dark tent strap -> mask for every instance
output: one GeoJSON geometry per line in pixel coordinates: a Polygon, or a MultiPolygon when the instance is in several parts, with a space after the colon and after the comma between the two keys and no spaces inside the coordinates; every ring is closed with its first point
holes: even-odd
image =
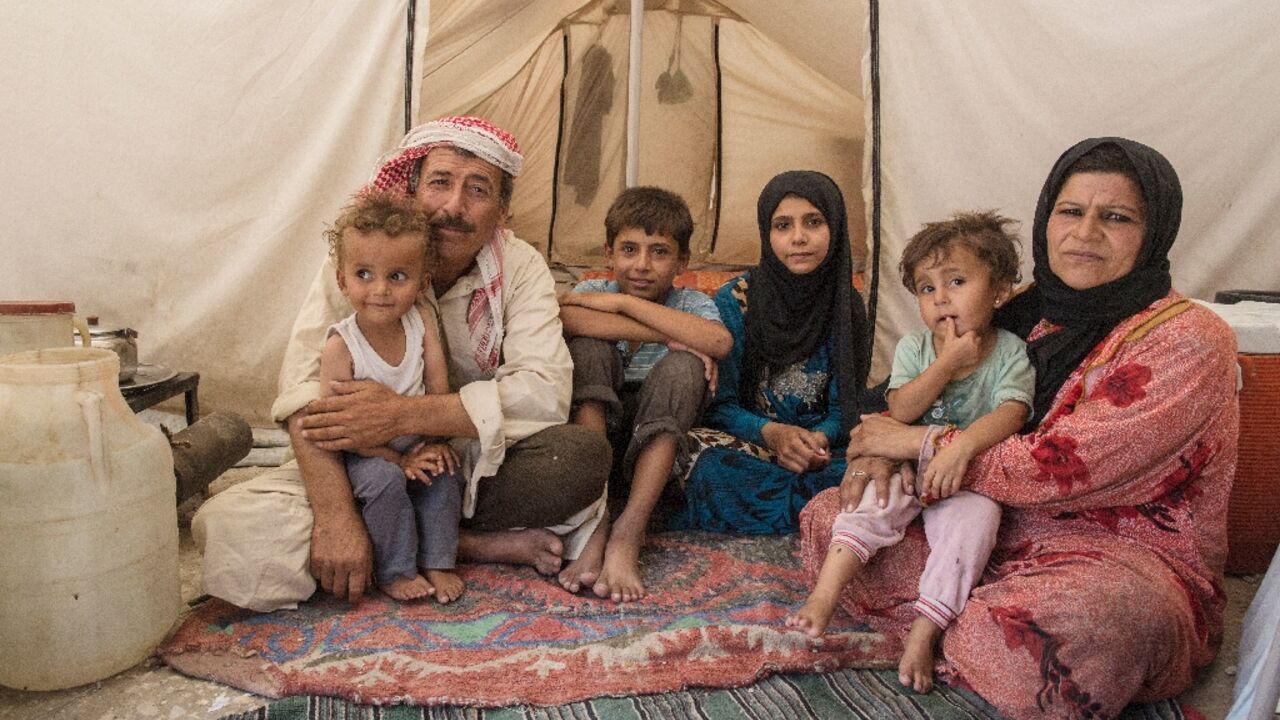
{"type": "Polygon", "coordinates": [[[869,259],[871,278],[869,288],[867,343],[869,357],[865,358],[867,368],[874,353],[878,299],[878,290],[880,278],[882,200],[881,195],[881,119],[878,22],[879,16],[879,0],[869,0],[870,68],[871,101],[872,109],[871,177],[872,185],[871,249],[869,259]]]}
{"type": "Polygon", "coordinates": [[[405,69],[404,104],[404,131],[406,135],[412,127],[412,103],[414,60],[413,52],[415,36],[414,32],[416,8],[416,0],[409,0],[407,7],[406,58],[405,69]]]}

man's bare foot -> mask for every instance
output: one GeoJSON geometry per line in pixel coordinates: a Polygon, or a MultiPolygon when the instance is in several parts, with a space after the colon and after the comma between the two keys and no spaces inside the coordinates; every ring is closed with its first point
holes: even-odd
{"type": "Polygon", "coordinates": [[[920,693],[928,692],[933,689],[934,646],[942,631],[938,626],[924,616],[919,616],[913,622],[905,642],[905,647],[899,666],[899,680],[901,684],[920,693]]]}
{"type": "Polygon", "coordinates": [[[820,637],[828,625],[837,605],[838,593],[833,595],[825,592],[820,588],[815,588],[801,608],[786,618],[784,622],[785,626],[797,629],[815,638],[820,637]]]}
{"type": "Polygon", "coordinates": [[[625,512],[615,524],[605,548],[603,565],[598,578],[592,589],[597,596],[610,599],[616,602],[628,602],[637,601],[644,597],[646,593],[641,572],[638,563],[638,558],[644,539],[644,525],[625,521],[625,512]]]}
{"type": "Polygon", "coordinates": [[[439,603],[446,604],[460,597],[466,587],[463,581],[453,570],[438,569],[426,569],[426,579],[435,588],[434,595],[439,603]]]}
{"type": "Polygon", "coordinates": [[[458,559],[468,562],[487,562],[530,565],[543,575],[550,575],[559,571],[562,563],[563,543],[559,537],[545,528],[528,528],[530,529],[489,532],[459,531],[458,559]]]}
{"type": "Polygon", "coordinates": [[[423,599],[431,595],[434,591],[433,587],[422,575],[416,575],[412,578],[402,577],[385,584],[379,586],[383,592],[394,599],[401,601],[410,601],[423,599]]]}
{"type": "Polygon", "coordinates": [[[603,561],[609,526],[608,518],[602,518],[576,560],[571,561],[559,574],[558,581],[567,592],[576,593],[585,587],[591,587],[598,579],[603,561]]]}

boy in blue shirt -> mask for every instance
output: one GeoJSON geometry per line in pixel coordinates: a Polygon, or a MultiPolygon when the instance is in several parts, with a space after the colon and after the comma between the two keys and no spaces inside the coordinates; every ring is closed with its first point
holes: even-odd
{"type": "Polygon", "coordinates": [[[646,594],[637,560],[650,516],[684,447],[684,435],[702,414],[709,386],[714,387],[716,360],[728,354],[733,339],[721,323],[713,300],[701,292],[673,287],[673,280],[687,266],[693,222],[686,204],[678,195],[656,187],[633,187],[618,195],[606,217],[605,255],[616,279],[585,281],[561,299],[561,316],[574,364],[573,421],[609,435],[612,426],[615,452],[623,452],[621,473],[631,483],[626,505],[611,527],[602,521],[577,560],[562,569],[558,580],[571,593],[589,586],[597,596],[618,602],[638,600],[646,594]]]}

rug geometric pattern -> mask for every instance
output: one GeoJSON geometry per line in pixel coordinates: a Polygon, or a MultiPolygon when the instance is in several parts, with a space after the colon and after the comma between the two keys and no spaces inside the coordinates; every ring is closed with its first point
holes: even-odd
{"type": "MultiPolygon", "coordinates": [[[[730,689],[699,689],[621,698],[600,698],[554,707],[521,706],[491,709],[458,707],[358,706],[343,700],[315,696],[286,698],[256,710],[226,717],[220,720],[677,720],[746,720],[851,718],[858,720],[994,720],[1000,717],[992,707],[971,693],[941,685],[929,694],[917,695],[897,684],[896,670],[867,670],[847,669],[823,674],[773,675],[747,687],[730,689]]],[[[1135,705],[1126,709],[1119,720],[1205,720],[1200,713],[1170,700],[1150,705],[1135,705]]]]}
{"type": "Polygon", "coordinates": [[[773,673],[895,666],[900,646],[837,612],[827,635],[818,641],[782,627],[782,619],[803,602],[808,588],[796,554],[796,536],[744,538],[702,533],[668,533],[653,536],[641,558],[649,595],[640,603],[613,603],[586,593],[573,595],[531,569],[499,565],[469,565],[459,569],[468,587],[461,598],[445,607],[433,602],[399,603],[377,593],[354,607],[321,594],[295,611],[255,614],[213,600],[196,610],[158,653],[166,663],[185,674],[207,678],[267,696],[323,695],[371,705],[554,706],[597,697],[660,693],[694,687],[741,687],[773,673]]]}

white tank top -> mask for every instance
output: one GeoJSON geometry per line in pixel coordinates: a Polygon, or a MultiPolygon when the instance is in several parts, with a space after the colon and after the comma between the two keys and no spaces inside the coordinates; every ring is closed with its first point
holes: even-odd
{"type": "Polygon", "coordinates": [[[425,391],[424,380],[424,363],[422,350],[424,334],[424,326],[419,310],[415,307],[401,317],[406,343],[404,356],[398,366],[391,366],[373,349],[359,328],[354,314],[331,326],[326,333],[326,338],[336,332],[342,337],[353,359],[353,378],[357,380],[373,380],[383,384],[396,393],[405,396],[423,395],[425,391]]]}

